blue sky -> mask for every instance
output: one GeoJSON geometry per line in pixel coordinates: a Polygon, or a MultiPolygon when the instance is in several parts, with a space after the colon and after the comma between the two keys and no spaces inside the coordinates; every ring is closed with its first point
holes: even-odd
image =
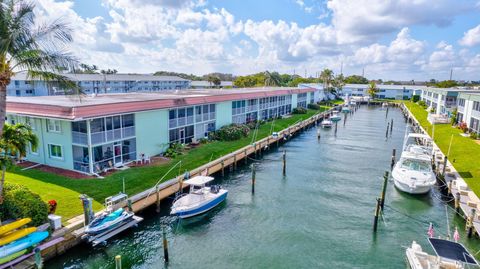
{"type": "Polygon", "coordinates": [[[342,62],[344,75],[359,74],[365,69],[365,75],[369,78],[408,80],[448,79],[450,69],[454,69],[454,78],[461,80],[480,80],[480,0],[418,0],[414,1],[354,0],[330,0],[326,1],[304,0],[100,0],[65,1],[54,0],[37,0],[37,15],[40,20],[49,21],[60,17],[70,24],[74,32],[74,42],[69,49],[83,62],[97,65],[103,68],[114,68],[122,72],[140,72],[147,73],[163,70],[200,74],[215,72],[246,74],[268,70],[281,72],[314,75],[324,68],[329,68],[338,74],[342,62]]]}

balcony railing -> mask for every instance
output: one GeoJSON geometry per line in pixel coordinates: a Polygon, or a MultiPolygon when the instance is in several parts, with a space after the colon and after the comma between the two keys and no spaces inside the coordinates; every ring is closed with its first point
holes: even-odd
{"type": "Polygon", "coordinates": [[[88,145],[88,137],[86,133],[84,133],[72,131],[72,142],[76,144],[88,145]]]}
{"type": "Polygon", "coordinates": [[[135,136],[135,126],[132,126],[123,128],[104,131],[100,132],[96,132],[91,134],[91,143],[93,144],[97,144],[112,141],[131,137],[135,136]]]}

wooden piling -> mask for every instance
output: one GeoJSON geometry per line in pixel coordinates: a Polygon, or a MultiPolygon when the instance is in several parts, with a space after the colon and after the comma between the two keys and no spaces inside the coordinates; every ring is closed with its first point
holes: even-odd
{"type": "Polygon", "coordinates": [[[457,192],[455,195],[455,197],[454,206],[457,214],[460,214],[460,202],[461,197],[460,192],[457,192]]]}
{"type": "Polygon", "coordinates": [[[225,176],[225,172],[224,167],[225,169],[224,165],[224,161],[222,159],[221,164],[221,173],[223,178],[225,176]]]}
{"type": "Polygon", "coordinates": [[[132,201],[133,200],[129,199],[127,201],[127,207],[129,211],[129,212],[133,212],[132,201]]]}
{"type": "Polygon", "coordinates": [[[163,246],[164,256],[164,262],[167,263],[169,262],[168,245],[168,243],[166,235],[165,227],[162,227],[163,246]]]}
{"type": "Polygon", "coordinates": [[[442,172],[443,177],[445,177],[447,162],[448,162],[448,158],[445,154],[444,158],[442,172]]]}
{"type": "Polygon", "coordinates": [[[244,153],[244,161],[246,165],[248,162],[248,158],[247,151],[245,148],[244,153]]]}
{"type": "Polygon", "coordinates": [[[375,232],[377,231],[378,219],[380,211],[380,199],[378,198],[376,198],[376,205],[374,218],[373,231],[375,232]]]}
{"type": "Polygon", "coordinates": [[[252,168],[252,176],[251,183],[252,187],[251,185],[251,191],[253,195],[255,192],[255,180],[256,174],[255,167],[255,163],[252,163],[251,170],[252,168]]]}
{"type": "Polygon", "coordinates": [[[472,208],[469,216],[467,220],[467,237],[470,238],[472,237],[473,233],[474,226],[473,223],[475,215],[475,208],[472,208]]]}
{"type": "Polygon", "coordinates": [[[392,150],[391,165],[391,170],[393,170],[394,164],[395,166],[396,156],[396,149],[394,149],[392,150]]]}
{"type": "Polygon", "coordinates": [[[321,132],[319,128],[317,126],[317,139],[320,140],[321,136],[321,132]]]}
{"type": "Polygon", "coordinates": [[[382,212],[384,208],[384,204],[386,195],[386,188],[387,188],[389,172],[387,171],[385,171],[384,175],[384,179],[382,191],[381,196],[381,203],[380,205],[381,207],[382,212]]]}
{"type": "Polygon", "coordinates": [[[34,249],[34,253],[35,267],[37,269],[42,269],[43,267],[43,260],[41,256],[41,251],[38,247],[34,249]]]}
{"type": "Polygon", "coordinates": [[[386,136],[384,137],[388,138],[389,128],[389,124],[391,123],[387,123],[386,134],[386,136]]]}
{"type": "Polygon", "coordinates": [[[234,155],[233,159],[234,157],[233,170],[236,170],[237,166],[237,162],[236,155],[234,155]]]}
{"type": "Polygon", "coordinates": [[[393,131],[393,118],[391,119],[390,130],[390,135],[392,135],[393,131]]]}
{"type": "Polygon", "coordinates": [[[122,269],[121,255],[116,255],[115,258],[115,268],[118,269],[122,269]]]}
{"type": "Polygon", "coordinates": [[[388,116],[389,108],[387,105],[386,114],[385,118],[389,117],[388,116]]]}
{"type": "Polygon", "coordinates": [[[338,122],[339,121],[335,122],[335,132],[334,132],[336,136],[338,127],[338,122]]]}
{"type": "Polygon", "coordinates": [[[452,193],[452,181],[449,181],[447,184],[447,194],[450,196],[452,193]]]}
{"type": "Polygon", "coordinates": [[[284,150],[283,153],[283,165],[282,172],[283,176],[286,176],[286,150],[284,150]]]}
{"type": "Polygon", "coordinates": [[[156,196],[156,212],[159,213],[160,213],[160,208],[161,210],[160,206],[161,206],[160,202],[160,198],[159,187],[158,184],[155,188],[156,196]]]}

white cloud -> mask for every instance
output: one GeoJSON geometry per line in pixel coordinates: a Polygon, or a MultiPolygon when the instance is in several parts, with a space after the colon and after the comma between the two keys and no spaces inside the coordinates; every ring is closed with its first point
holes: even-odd
{"type": "Polygon", "coordinates": [[[479,25],[465,32],[463,37],[459,42],[461,45],[466,46],[475,46],[480,44],[480,23],[479,25]]]}

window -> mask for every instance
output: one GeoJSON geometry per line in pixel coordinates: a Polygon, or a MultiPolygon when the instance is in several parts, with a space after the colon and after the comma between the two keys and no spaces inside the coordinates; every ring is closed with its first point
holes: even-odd
{"type": "Polygon", "coordinates": [[[458,106],[464,107],[465,105],[465,99],[460,99],[462,98],[458,99],[458,106]]]}
{"type": "Polygon", "coordinates": [[[478,111],[480,111],[480,102],[476,101],[474,101],[473,104],[473,110],[478,111]]]}
{"type": "Polygon", "coordinates": [[[26,117],[25,120],[25,124],[31,127],[33,131],[34,130],[36,129],[35,120],[35,119],[30,117],[26,117]]]}
{"type": "Polygon", "coordinates": [[[64,159],[63,158],[62,146],[54,144],[48,144],[49,150],[49,154],[50,158],[64,159]]]}
{"type": "Polygon", "coordinates": [[[57,120],[53,120],[47,119],[47,128],[48,132],[52,132],[59,133],[61,132],[61,122],[57,120]]]}

